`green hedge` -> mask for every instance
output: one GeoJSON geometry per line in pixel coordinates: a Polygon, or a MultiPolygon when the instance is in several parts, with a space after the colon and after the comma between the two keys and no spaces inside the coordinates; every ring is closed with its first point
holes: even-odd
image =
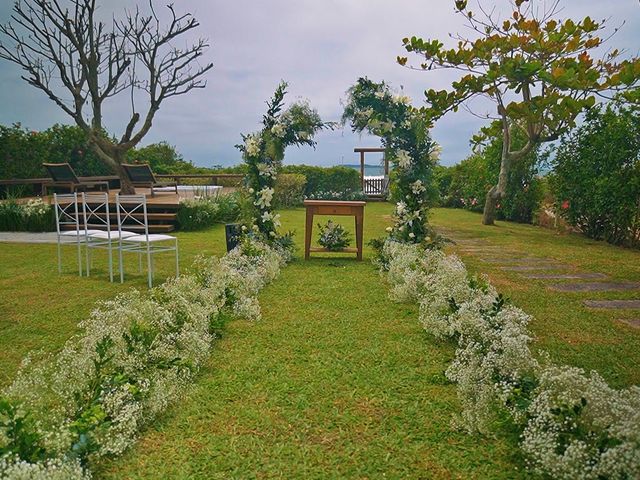
{"type": "MultiPolygon", "coordinates": [[[[465,159],[458,164],[450,167],[439,166],[434,172],[434,178],[439,191],[441,205],[446,207],[463,208],[481,213],[484,207],[486,195],[490,188],[497,183],[500,167],[502,144],[502,138],[492,138],[488,145],[465,159]]],[[[509,174],[506,194],[500,202],[497,211],[497,218],[524,223],[531,223],[543,196],[543,189],[538,170],[541,162],[537,150],[514,164],[509,174]]],[[[524,141],[521,134],[514,131],[514,145],[522,145],[524,141]]]]}
{"type": "Polygon", "coordinates": [[[304,198],[304,191],[306,184],[306,178],[303,174],[283,173],[277,176],[274,191],[273,203],[275,208],[286,208],[300,206],[302,205],[304,198]]]}
{"type": "Polygon", "coordinates": [[[282,173],[290,173],[301,174],[305,176],[307,181],[304,191],[304,196],[309,196],[315,193],[320,192],[335,191],[333,192],[352,191],[361,189],[360,173],[354,169],[342,166],[328,167],[324,167],[301,165],[287,165],[282,168],[282,173]]]}

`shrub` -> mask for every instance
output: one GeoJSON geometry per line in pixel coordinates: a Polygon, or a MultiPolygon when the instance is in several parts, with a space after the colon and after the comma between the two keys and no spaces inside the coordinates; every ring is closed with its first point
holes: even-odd
{"type": "Polygon", "coordinates": [[[304,191],[306,183],[306,178],[303,174],[284,173],[277,176],[276,183],[275,182],[273,203],[275,208],[283,208],[294,207],[302,205],[304,198],[304,191]]]}
{"type": "Polygon", "coordinates": [[[130,150],[127,154],[128,161],[135,163],[148,163],[155,174],[169,174],[194,173],[199,170],[193,163],[185,160],[175,147],[166,142],[165,141],[152,144],[136,149],[130,150]]]}
{"type": "Polygon", "coordinates": [[[324,167],[301,165],[288,165],[281,168],[283,173],[295,173],[304,175],[306,179],[304,194],[307,197],[318,192],[336,191],[340,192],[361,190],[361,182],[359,172],[351,168],[342,166],[324,167]]]}
{"type": "Polygon", "coordinates": [[[0,231],[21,231],[38,232],[55,231],[56,227],[55,222],[55,213],[52,207],[46,204],[40,199],[34,199],[30,200],[26,203],[19,203],[12,199],[0,202],[0,231]]]}
{"type": "Polygon", "coordinates": [[[206,197],[182,200],[177,212],[177,220],[178,226],[181,230],[190,231],[203,229],[214,225],[218,223],[224,223],[236,221],[240,214],[240,204],[239,193],[233,193],[225,195],[218,195],[214,197],[206,197]]]}
{"type": "Polygon", "coordinates": [[[640,114],[621,106],[609,106],[605,108],[594,108],[587,112],[585,122],[562,140],[556,154],[552,186],[558,203],[557,208],[568,222],[589,237],[613,243],[634,246],[640,245],[640,114]]]}

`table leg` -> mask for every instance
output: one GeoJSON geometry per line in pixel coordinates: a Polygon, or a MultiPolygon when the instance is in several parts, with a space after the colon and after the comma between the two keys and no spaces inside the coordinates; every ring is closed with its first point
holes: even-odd
{"type": "Polygon", "coordinates": [[[310,208],[306,208],[306,215],[305,238],[305,260],[308,260],[310,256],[311,239],[312,235],[313,221],[313,213],[310,208]]]}
{"type": "Polygon", "coordinates": [[[364,214],[356,214],[356,233],[357,255],[357,260],[362,260],[363,254],[363,222],[364,214]]]}

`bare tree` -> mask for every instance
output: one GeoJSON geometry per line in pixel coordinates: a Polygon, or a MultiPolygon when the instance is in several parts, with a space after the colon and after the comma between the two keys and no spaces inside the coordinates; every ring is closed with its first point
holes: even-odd
{"type": "Polygon", "coordinates": [[[146,14],[137,9],[125,12],[122,21],[114,18],[110,27],[98,19],[96,0],[17,0],[14,5],[11,20],[0,28],[0,57],[21,67],[25,81],[43,92],[74,120],[87,135],[91,147],[103,162],[113,169],[120,176],[122,193],[136,192],[121,167],[127,151],[136,146],[150,130],[155,115],[164,100],[205,86],[204,74],[214,66],[210,63],[201,66],[199,59],[209,46],[206,40],[201,38],[184,47],[175,46],[178,39],[199,26],[198,21],[189,14],[178,15],[171,4],[167,6],[170,15],[167,24],[163,26],[150,1],[150,13],[146,14]],[[131,92],[131,115],[119,139],[106,134],[103,122],[103,109],[108,99],[131,92]],[[141,92],[145,98],[143,115],[135,107],[141,92]]]}

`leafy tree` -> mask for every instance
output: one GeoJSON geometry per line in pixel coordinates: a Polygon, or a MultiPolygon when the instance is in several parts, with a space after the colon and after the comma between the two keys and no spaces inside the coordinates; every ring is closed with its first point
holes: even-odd
{"type": "Polygon", "coordinates": [[[121,165],[128,151],[136,146],[151,129],[154,117],[164,100],[206,86],[202,76],[214,65],[199,65],[198,61],[208,46],[205,40],[201,39],[185,47],[177,47],[185,35],[198,27],[199,23],[189,14],[177,15],[172,5],[168,5],[169,21],[164,26],[150,3],[150,14],[145,15],[138,9],[125,12],[123,20],[113,19],[112,25],[108,26],[96,17],[96,0],[18,0],[14,5],[11,21],[0,28],[4,40],[0,45],[0,58],[18,65],[24,71],[23,80],[40,90],[73,119],[88,137],[89,144],[101,161],[120,176],[122,193],[131,193],[135,191],[121,165]],[[131,95],[132,113],[118,140],[104,134],[103,111],[110,99],[122,93],[131,95]],[[142,116],[135,105],[140,96],[146,97],[145,112],[142,116]]]}
{"type": "Polygon", "coordinates": [[[102,175],[114,173],[109,167],[99,160],[98,156],[90,149],[86,133],[77,126],[61,125],[57,124],[41,132],[33,131],[24,128],[19,124],[15,124],[10,127],[0,125],[0,179],[45,177],[46,173],[42,166],[42,162],[50,162],[54,163],[69,162],[79,176],[102,175]]]}
{"type": "MultiPolygon", "coordinates": [[[[482,211],[486,198],[487,192],[498,179],[501,161],[502,143],[502,137],[498,135],[488,139],[488,143],[475,145],[474,153],[456,165],[448,168],[449,172],[441,174],[446,179],[446,184],[441,186],[441,199],[446,206],[462,208],[478,212],[482,211]]],[[[506,193],[496,207],[496,218],[527,223],[531,222],[533,215],[541,200],[543,192],[541,181],[538,177],[540,160],[536,149],[530,153],[510,170],[507,182],[506,193]]],[[[515,146],[520,146],[525,143],[524,136],[516,131],[513,141],[515,146]]]]}
{"type": "MultiPolygon", "coordinates": [[[[555,140],[574,126],[579,114],[596,103],[596,95],[607,92],[627,90],[636,86],[640,79],[640,60],[636,57],[622,61],[618,50],[610,51],[595,59],[590,52],[603,45],[604,22],[599,23],[586,16],[582,21],[556,19],[559,1],[553,2],[548,9],[545,3],[525,0],[515,0],[513,15],[501,21],[483,10],[481,15],[477,16],[467,8],[467,0],[457,0],[455,4],[458,13],[464,16],[474,34],[472,39],[456,34],[457,46],[448,49],[438,40],[425,40],[415,37],[403,39],[406,50],[423,57],[419,69],[456,69],[464,74],[452,84],[452,89],[438,91],[431,89],[425,92],[428,105],[425,109],[433,120],[437,120],[450,111],[457,111],[460,106],[468,106],[468,101],[479,96],[490,98],[498,107],[492,131],[502,133],[503,143],[498,181],[487,193],[482,223],[493,224],[496,214],[496,206],[506,193],[510,170],[540,144],[555,140]],[[524,134],[527,142],[520,148],[513,144],[513,127],[524,134]]],[[[397,57],[400,65],[407,65],[408,57],[397,57]]]]}
{"type": "Polygon", "coordinates": [[[198,169],[192,162],[184,160],[183,156],[177,151],[175,147],[163,140],[162,142],[151,144],[141,148],[131,150],[128,154],[128,160],[135,163],[148,163],[155,173],[162,174],[194,173],[198,169]]]}
{"type": "Polygon", "coordinates": [[[571,225],[577,226],[586,236],[616,244],[640,245],[640,114],[629,107],[610,105],[605,108],[595,108],[588,112],[584,123],[570,134],[564,137],[556,152],[552,185],[558,204],[558,209],[571,225]]]}

